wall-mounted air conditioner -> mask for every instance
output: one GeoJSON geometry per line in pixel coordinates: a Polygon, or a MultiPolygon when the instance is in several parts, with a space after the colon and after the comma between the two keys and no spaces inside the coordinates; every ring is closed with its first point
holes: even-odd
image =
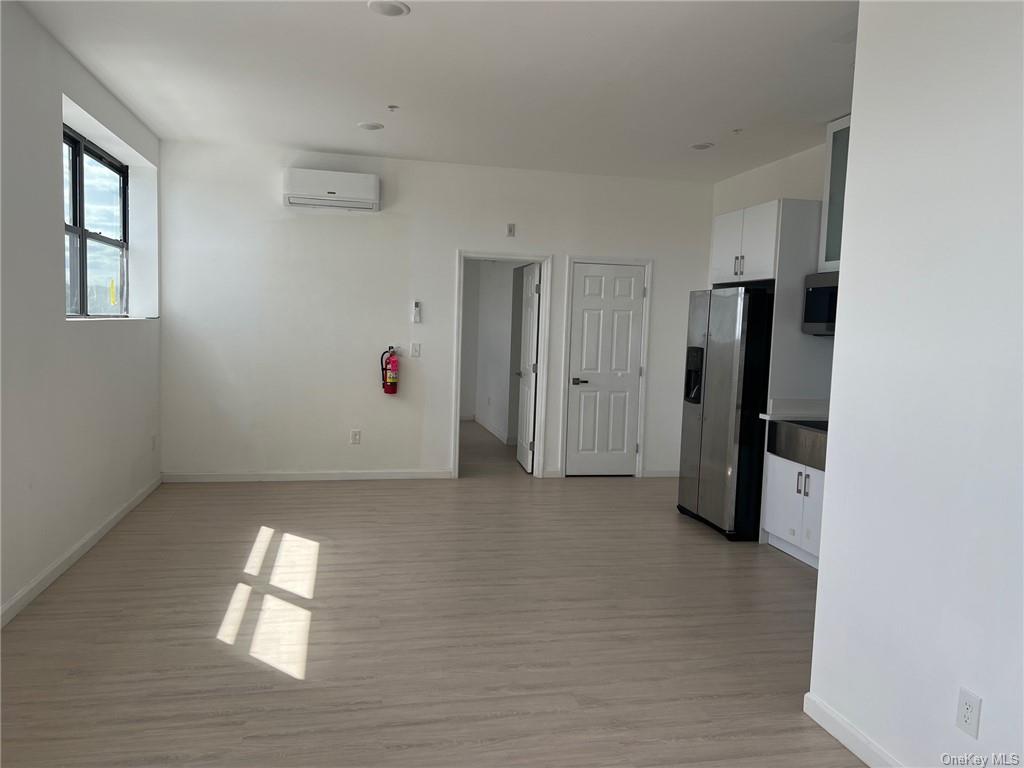
{"type": "Polygon", "coordinates": [[[327,208],[354,211],[380,211],[380,181],[377,175],[292,168],[285,171],[284,205],[298,207],[327,208]]]}

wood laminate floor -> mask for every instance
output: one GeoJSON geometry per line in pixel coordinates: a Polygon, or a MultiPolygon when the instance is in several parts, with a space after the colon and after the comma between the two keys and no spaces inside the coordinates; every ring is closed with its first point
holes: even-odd
{"type": "Polygon", "coordinates": [[[614,478],[535,480],[511,464],[512,453],[470,426],[463,434],[463,480],[163,485],[4,629],[2,657],[3,766],[433,766],[783,766],[843,767],[861,764],[800,711],[809,676],[815,571],[767,546],[731,543],[675,511],[675,480],[614,478]],[[253,549],[261,526],[274,529],[261,566],[253,549]],[[232,595],[249,592],[244,609],[232,595]]]}

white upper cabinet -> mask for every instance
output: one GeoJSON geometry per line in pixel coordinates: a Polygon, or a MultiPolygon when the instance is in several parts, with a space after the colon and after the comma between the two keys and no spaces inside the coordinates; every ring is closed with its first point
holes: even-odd
{"type": "Polygon", "coordinates": [[[733,282],[737,279],[739,272],[739,258],[741,250],[744,210],[739,210],[714,217],[712,236],[712,251],[710,277],[712,283],[733,282]]]}
{"type": "Polygon", "coordinates": [[[779,200],[774,200],[766,203],[743,209],[742,240],[740,255],[740,276],[742,280],[754,280],[771,279],[775,277],[776,258],[779,226],[779,200]]]}
{"type": "Polygon", "coordinates": [[[809,235],[811,265],[805,272],[814,271],[813,264],[818,236],[817,228],[820,210],[818,201],[787,200],[774,200],[747,208],[718,215],[713,219],[710,276],[711,284],[742,282],[775,279],[779,270],[780,248],[787,248],[782,258],[802,261],[809,235]],[[813,209],[813,219],[808,220],[807,212],[813,209]]]}
{"type": "Polygon", "coordinates": [[[821,219],[818,268],[820,272],[838,270],[840,264],[841,238],[843,221],[848,152],[850,132],[850,117],[846,116],[830,123],[827,130],[826,147],[826,176],[821,219]]]}

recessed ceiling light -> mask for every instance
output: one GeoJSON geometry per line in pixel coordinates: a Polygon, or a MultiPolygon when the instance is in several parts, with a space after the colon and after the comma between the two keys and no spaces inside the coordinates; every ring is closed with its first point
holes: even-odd
{"type": "Polygon", "coordinates": [[[377,122],[358,122],[357,126],[365,130],[374,131],[382,129],[385,126],[381,123],[377,122]]]}
{"type": "Polygon", "coordinates": [[[395,0],[369,0],[368,5],[369,9],[374,12],[381,15],[391,17],[403,16],[409,14],[411,10],[410,6],[406,3],[395,0]]]}
{"type": "Polygon", "coordinates": [[[691,149],[698,150],[706,150],[713,147],[715,143],[709,142],[704,142],[702,143],[698,143],[691,146],[691,149]]]}

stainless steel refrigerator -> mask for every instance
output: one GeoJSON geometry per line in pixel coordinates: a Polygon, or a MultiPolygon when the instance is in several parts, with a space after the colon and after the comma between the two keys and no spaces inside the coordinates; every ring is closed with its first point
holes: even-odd
{"type": "Polygon", "coordinates": [[[766,409],[771,333],[773,287],[770,283],[691,292],[684,371],[684,389],[678,510],[710,525],[735,541],[758,539],[765,426],[760,414],[766,409]]]}

